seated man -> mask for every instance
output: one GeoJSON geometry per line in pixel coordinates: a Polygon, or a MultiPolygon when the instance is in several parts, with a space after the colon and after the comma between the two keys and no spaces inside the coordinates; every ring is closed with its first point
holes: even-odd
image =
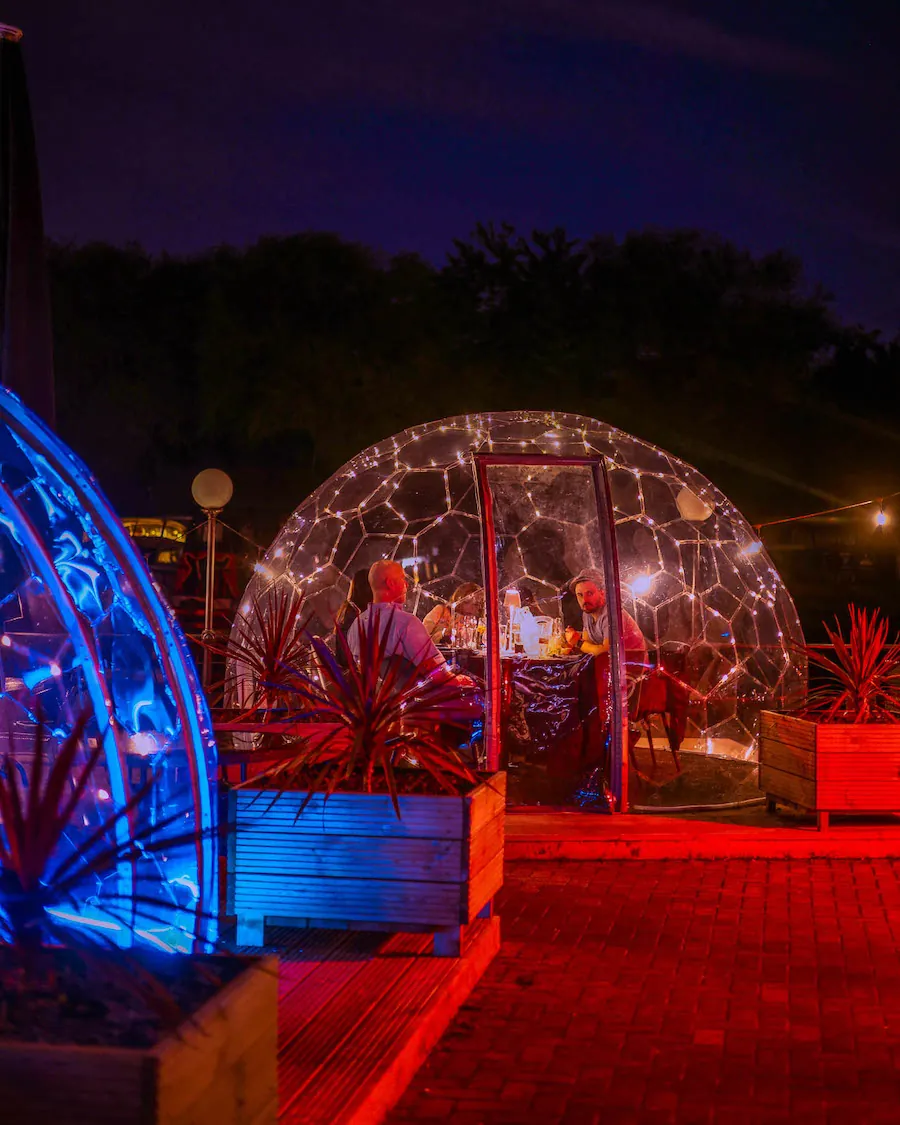
{"type": "MultiPolygon", "coordinates": [[[[372,594],[372,603],[352,624],[347,635],[348,644],[354,656],[359,659],[360,643],[359,630],[373,621],[379,621],[379,633],[384,637],[384,630],[388,630],[385,646],[387,657],[400,655],[413,666],[431,675],[438,681],[449,680],[453,675],[422,622],[413,614],[402,608],[407,596],[407,579],[401,565],[395,561],[383,559],[375,562],[368,571],[368,579],[372,594]]],[[[462,677],[457,677],[461,685],[465,682],[462,677]]]]}
{"type": "MultiPolygon", "coordinates": [[[[594,669],[590,673],[579,675],[579,708],[583,725],[582,753],[586,761],[599,763],[607,786],[610,772],[608,737],[608,663],[595,660],[590,662],[594,669]]],[[[566,640],[569,645],[595,657],[608,654],[610,647],[609,615],[602,575],[597,570],[585,570],[573,579],[568,588],[575,595],[582,613],[583,629],[566,628],[566,640]]],[[[625,657],[626,683],[622,684],[622,709],[627,713],[627,697],[637,675],[642,672],[647,660],[647,644],[638,626],[628,613],[622,610],[622,642],[625,657]]],[[[629,749],[633,747],[632,734],[629,730],[629,749]]]]}
{"type": "MultiPolygon", "coordinates": [[[[609,652],[610,638],[606,596],[601,575],[596,570],[585,570],[573,579],[569,587],[576,597],[582,611],[583,629],[579,631],[572,628],[566,629],[566,640],[569,645],[591,655],[609,652]]],[[[640,672],[647,661],[647,644],[636,622],[626,611],[622,610],[622,641],[625,654],[626,670],[630,676],[640,672]]]]}

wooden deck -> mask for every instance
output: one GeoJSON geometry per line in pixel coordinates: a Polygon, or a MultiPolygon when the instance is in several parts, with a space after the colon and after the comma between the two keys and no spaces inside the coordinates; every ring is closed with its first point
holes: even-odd
{"type": "Polygon", "coordinates": [[[507,812],[505,854],[507,861],[544,859],[609,860],[763,858],[833,858],[852,859],[900,857],[900,816],[834,819],[829,831],[817,831],[814,820],[787,826],[746,825],[646,814],[599,815],[578,811],[545,811],[538,809],[516,809],[507,812]]]}
{"type": "Polygon", "coordinates": [[[279,979],[279,1122],[291,1125],[377,1125],[390,1110],[491,961],[500,946],[500,919],[490,918],[472,923],[461,958],[436,958],[431,952],[431,936],[269,928],[266,947],[278,949],[281,959],[279,979]]]}

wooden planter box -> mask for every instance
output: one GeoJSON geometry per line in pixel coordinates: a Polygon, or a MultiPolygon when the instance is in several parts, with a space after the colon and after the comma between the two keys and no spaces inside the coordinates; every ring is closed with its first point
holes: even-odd
{"type": "Polygon", "coordinates": [[[275,1125],[277,1118],[277,958],[269,957],[254,961],[178,1030],[150,1049],[51,1045],[0,1041],[0,1121],[66,1125],[275,1125]]]}
{"type": "Polygon", "coordinates": [[[305,793],[282,792],[273,803],[274,790],[250,788],[235,790],[229,797],[228,893],[227,912],[237,917],[237,944],[262,946],[265,924],[435,933],[435,953],[458,956],[464,927],[480,914],[489,913],[493,897],[502,884],[506,788],[506,775],[496,773],[465,797],[401,795],[399,820],[387,795],[338,793],[325,800],[317,794],[298,817],[305,793]]]}
{"type": "Polygon", "coordinates": [[[819,828],[827,828],[831,812],[900,812],[900,724],[844,724],[820,723],[784,714],[763,711],[759,747],[759,787],[766,795],[771,810],[778,801],[817,813],[819,828]]]}

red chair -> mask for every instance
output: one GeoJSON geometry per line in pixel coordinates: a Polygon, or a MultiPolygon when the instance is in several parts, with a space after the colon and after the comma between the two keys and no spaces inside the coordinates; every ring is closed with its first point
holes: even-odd
{"type": "MultiPolygon", "coordinates": [[[[687,697],[682,685],[672,676],[660,667],[647,672],[637,684],[637,699],[633,719],[636,724],[643,725],[651,756],[652,767],[655,772],[657,764],[653,739],[652,721],[655,716],[660,719],[674,760],[676,772],[680,772],[680,763],[678,753],[684,733],[683,714],[687,697]]],[[[637,769],[634,747],[638,739],[628,740],[632,765],[637,769]]]]}

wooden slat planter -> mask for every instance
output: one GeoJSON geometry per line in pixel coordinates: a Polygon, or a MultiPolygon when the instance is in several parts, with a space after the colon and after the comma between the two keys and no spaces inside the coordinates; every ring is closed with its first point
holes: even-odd
{"type": "Polygon", "coordinates": [[[832,812],[900,812],[900,724],[845,724],[819,723],[789,715],[763,711],[759,744],[759,787],[766,795],[771,809],[777,800],[817,813],[819,828],[826,828],[832,812]]]}
{"type": "Polygon", "coordinates": [[[3,1122],[45,1122],[62,1125],[275,1125],[277,1118],[277,1018],[278,970],[276,957],[257,959],[177,1031],[150,1049],[52,1045],[0,1041],[0,1118],[3,1122]]]}
{"type": "Polygon", "coordinates": [[[262,946],[265,923],[310,927],[374,929],[435,933],[435,953],[458,955],[464,927],[486,910],[502,884],[506,785],[505,773],[497,773],[464,797],[409,795],[399,797],[401,816],[398,820],[387,795],[338,793],[325,800],[317,794],[298,817],[305,793],[281,793],[252,787],[230,793],[227,912],[237,917],[237,943],[243,945],[262,946]]]}

